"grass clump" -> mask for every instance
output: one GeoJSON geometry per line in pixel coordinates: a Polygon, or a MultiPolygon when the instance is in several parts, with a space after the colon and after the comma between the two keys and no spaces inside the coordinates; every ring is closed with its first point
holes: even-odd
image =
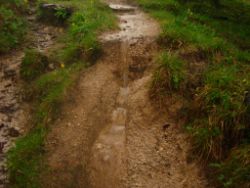
{"type": "Polygon", "coordinates": [[[172,91],[176,91],[180,89],[185,77],[184,62],[179,58],[175,55],[172,55],[168,53],[163,52],[159,57],[158,59],[159,65],[158,70],[155,72],[152,83],[152,93],[155,94],[160,95],[158,94],[163,95],[167,93],[171,93],[172,91]]]}
{"type": "Polygon", "coordinates": [[[69,17],[72,15],[73,9],[70,7],[65,7],[61,5],[55,4],[49,4],[43,3],[41,2],[39,6],[38,15],[38,19],[46,24],[49,24],[57,26],[65,26],[69,17]]]}
{"type": "Polygon", "coordinates": [[[39,163],[41,160],[43,152],[43,148],[44,140],[46,133],[46,131],[43,125],[39,125],[39,129],[37,125],[37,128],[33,130],[24,137],[16,141],[16,147],[9,151],[8,156],[8,161],[9,161],[8,165],[10,176],[10,180],[12,187],[18,187],[22,188],[26,187],[35,188],[39,187],[38,179],[39,175],[39,169],[38,171],[40,164],[39,163]]]}
{"type": "Polygon", "coordinates": [[[231,152],[229,156],[224,162],[220,163],[215,163],[211,164],[211,168],[212,167],[218,171],[220,175],[219,175],[218,179],[224,187],[238,187],[238,185],[241,185],[241,187],[249,187],[250,185],[250,174],[249,176],[250,168],[250,163],[249,158],[250,152],[249,145],[244,145],[239,148],[235,149],[231,152]]]}
{"type": "Polygon", "coordinates": [[[235,83],[240,82],[242,82],[238,79],[237,72],[239,71],[237,67],[233,65],[229,66],[224,64],[221,65],[215,66],[211,66],[211,70],[208,71],[205,75],[204,81],[205,83],[206,89],[202,92],[201,92],[204,97],[204,101],[206,102],[206,106],[209,108],[215,106],[213,105],[218,105],[222,107],[227,110],[234,105],[230,104],[230,102],[236,101],[235,100],[231,100],[232,96],[242,100],[242,97],[238,96],[237,93],[233,93],[229,90],[236,91],[242,90],[241,89],[241,85],[235,83]]]}
{"type": "MultiPolygon", "coordinates": [[[[97,38],[98,34],[103,31],[114,28],[115,26],[116,20],[110,9],[105,5],[96,0],[90,1],[85,1],[83,4],[81,0],[76,0],[71,3],[67,1],[54,1],[64,5],[65,6],[71,6],[75,11],[69,20],[69,24],[68,31],[62,42],[66,44],[65,48],[58,53],[58,58],[63,61],[69,64],[79,59],[84,59],[88,60],[93,61],[99,56],[100,52],[100,45],[97,38]]],[[[54,2],[53,0],[48,2],[54,2]]]]}
{"type": "Polygon", "coordinates": [[[139,0],[139,3],[147,10],[157,19],[161,22],[162,26],[162,32],[160,36],[160,40],[162,44],[168,46],[173,44],[177,42],[179,44],[191,44],[202,50],[210,52],[211,51],[223,50],[226,46],[225,41],[218,36],[212,29],[202,24],[198,23],[193,23],[189,18],[193,13],[189,9],[185,9],[178,1],[174,0],[150,2],[147,0],[139,0]],[[170,5],[175,7],[177,10],[174,12],[169,10],[165,8],[170,5]],[[159,10],[155,10],[153,4],[160,4],[163,8],[159,10]]]}
{"type": "Polygon", "coordinates": [[[11,2],[3,1],[2,4],[0,2],[0,53],[5,53],[9,51],[11,49],[17,46],[23,39],[25,34],[26,26],[24,19],[22,17],[18,11],[17,12],[18,9],[16,8],[18,4],[15,2],[11,2]]]}
{"type": "Polygon", "coordinates": [[[34,87],[34,92],[39,98],[37,99],[40,103],[39,107],[35,116],[37,120],[42,121],[45,123],[50,120],[53,116],[51,117],[47,116],[50,114],[54,115],[56,112],[58,104],[62,101],[64,96],[65,96],[66,90],[72,84],[74,76],[79,70],[85,66],[84,64],[75,64],[65,69],[63,68],[43,75],[37,80],[36,81],[34,87]]]}
{"type": "Polygon", "coordinates": [[[27,50],[21,64],[20,71],[21,78],[25,80],[26,81],[31,81],[36,78],[45,73],[48,68],[49,62],[48,58],[46,56],[39,52],[33,49],[29,50],[27,50]]]}
{"type": "MultiPolygon", "coordinates": [[[[203,85],[196,89],[193,99],[195,103],[191,105],[190,114],[197,114],[189,118],[190,127],[188,127],[194,139],[194,150],[207,162],[217,162],[222,164],[217,170],[218,182],[224,187],[238,187],[235,185],[241,185],[243,188],[246,183],[246,173],[250,174],[249,167],[242,165],[241,158],[234,160],[234,156],[230,153],[239,152],[243,146],[250,147],[249,130],[249,103],[246,103],[246,94],[250,87],[249,66],[242,64],[228,64],[222,63],[217,65],[210,65],[208,69],[203,76],[203,85]],[[236,165],[238,165],[237,170],[231,173],[232,169],[236,169],[236,165]],[[239,174],[236,173],[238,170],[239,174]]],[[[249,153],[246,153],[245,157],[250,158],[249,153]]]]}
{"type": "Polygon", "coordinates": [[[185,15],[182,16],[178,16],[177,18],[170,18],[173,16],[169,16],[169,18],[173,21],[170,21],[162,26],[163,30],[161,35],[161,39],[159,39],[163,41],[166,40],[168,41],[163,44],[167,44],[172,41],[179,41],[184,44],[190,44],[194,45],[199,49],[208,53],[210,53],[218,51],[223,51],[226,47],[225,41],[216,35],[214,31],[200,24],[190,23],[187,24],[187,20],[185,15]]]}
{"type": "MultiPolygon", "coordinates": [[[[97,34],[101,31],[114,28],[115,19],[112,15],[109,9],[107,9],[106,5],[101,4],[96,1],[93,1],[87,5],[83,10],[75,13],[72,17],[71,21],[71,25],[69,29],[69,38],[72,42],[73,46],[75,46],[75,52],[83,52],[77,55],[81,57],[87,59],[91,59],[91,58],[95,59],[93,56],[97,55],[100,48],[97,38],[97,34]]],[[[64,56],[64,58],[68,59],[72,56],[64,56]]],[[[67,47],[64,52],[67,54],[67,47]]]]}
{"type": "MultiPolygon", "coordinates": [[[[206,2],[202,3],[199,1],[182,1],[174,0],[160,1],[138,0],[139,4],[147,11],[158,20],[159,20],[162,26],[162,31],[159,42],[168,47],[177,46],[178,49],[183,45],[195,45],[199,49],[209,54],[218,52],[219,51],[224,54],[237,56],[238,48],[243,49],[244,55],[249,57],[249,43],[250,45],[249,36],[249,24],[246,23],[246,18],[237,21],[233,21],[228,17],[238,17],[236,11],[241,10],[247,12],[244,7],[244,3],[240,5],[237,3],[238,10],[233,9],[233,13],[226,8],[234,6],[226,1],[221,2],[223,9],[225,19],[218,18],[205,11],[199,11],[194,8],[196,6],[206,7],[207,11],[206,2]],[[173,12],[165,7],[171,6],[175,7],[173,12]],[[156,5],[159,9],[154,9],[156,5]]],[[[222,9],[214,11],[214,14],[221,14],[222,9]]],[[[215,10],[214,6],[209,3],[209,9],[215,10]]]]}
{"type": "Polygon", "coordinates": [[[250,70],[234,65],[220,64],[211,66],[205,74],[204,79],[204,84],[202,87],[198,88],[195,94],[195,98],[197,105],[195,109],[197,113],[202,118],[201,121],[195,116],[193,120],[194,133],[195,137],[202,139],[197,139],[197,151],[205,151],[200,153],[206,158],[211,158],[214,160],[220,160],[227,156],[230,149],[242,143],[245,138],[245,136],[241,134],[250,127],[244,117],[247,115],[247,105],[244,104],[245,96],[245,92],[250,86],[249,77],[246,73],[250,70]],[[216,130],[217,135],[210,134],[209,130],[216,130]],[[207,131],[206,136],[203,135],[205,129],[207,131]],[[208,143],[204,145],[203,141],[208,143]]]}

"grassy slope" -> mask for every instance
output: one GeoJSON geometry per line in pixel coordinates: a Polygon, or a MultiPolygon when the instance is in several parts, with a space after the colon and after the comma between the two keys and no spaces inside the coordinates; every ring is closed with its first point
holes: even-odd
{"type": "Polygon", "coordinates": [[[249,3],[241,1],[231,1],[221,0],[221,5],[216,9],[213,4],[194,0],[187,3],[183,0],[137,0],[141,6],[161,23],[162,31],[159,41],[164,49],[158,60],[160,64],[153,79],[151,92],[152,97],[160,99],[162,104],[169,94],[173,96],[180,95],[187,101],[187,105],[181,110],[180,115],[186,118],[187,130],[193,135],[194,141],[194,151],[208,163],[210,167],[217,171],[213,174],[213,178],[218,180],[218,187],[248,187],[250,180],[250,149],[249,117],[250,109],[249,102],[250,76],[249,74],[250,70],[250,8],[249,3]],[[199,70],[197,66],[201,67],[199,70]]]}
{"type": "Polygon", "coordinates": [[[21,66],[21,75],[27,83],[28,92],[33,98],[31,102],[34,104],[35,108],[32,128],[28,134],[20,138],[16,141],[16,145],[8,154],[8,164],[10,176],[11,187],[30,188],[35,188],[40,187],[39,175],[44,168],[43,165],[43,147],[49,125],[52,123],[58,112],[59,106],[66,94],[68,90],[76,78],[81,69],[88,65],[89,53],[93,55],[99,47],[97,40],[97,33],[106,29],[112,29],[115,25],[115,19],[111,11],[97,0],[87,1],[76,0],[68,1],[55,1],[49,0],[48,2],[55,2],[74,7],[74,12],[69,21],[68,28],[63,40],[61,40],[61,48],[55,50],[53,53],[60,54],[53,57],[56,70],[52,71],[47,71],[45,65],[42,66],[38,64],[49,60],[43,57],[43,55],[33,50],[28,50],[21,66]],[[38,71],[39,66],[42,69],[38,71]]]}

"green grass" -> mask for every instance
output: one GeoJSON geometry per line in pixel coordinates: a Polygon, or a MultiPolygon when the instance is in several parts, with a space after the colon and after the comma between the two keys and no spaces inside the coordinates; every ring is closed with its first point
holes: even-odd
{"type": "Polygon", "coordinates": [[[13,187],[39,187],[39,175],[42,171],[44,167],[42,163],[42,159],[44,151],[43,148],[44,142],[48,129],[48,125],[53,119],[58,112],[59,105],[63,100],[66,94],[68,89],[72,84],[84,64],[74,64],[66,69],[62,68],[52,72],[45,74],[41,76],[29,85],[34,90],[33,93],[36,94],[36,98],[33,102],[35,106],[35,112],[33,121],[33,125],[29,133],[23,137],[19,138],[16,142],[16,146],[9,151],[8,156],[8,164],[10,175],[10,180],[13,187]]]}
{"type": "MultiPolygon", "coordinates": [[[[211,1],[202,1],[194,0],[190,1],[180,0],[159,0],[155,1],[145,0],[137,0],[140,6],[158,20],[162,28],[162,32],[158,41],[162,46],[165,55],[161,59],[162,64],[160,64],[153,77],[152,92],[152,96],[161,100],[167,100],[168,94],[181,95],[189,102],[185,110],[186,126],[193,138],[193,150],[207,163],[215,163],[216,168],[212,167],[215,172],[212,176],[217,182],[219,187],[249,187],[250,163],[249,165],[250,153],[246,148],[250,147],[249,118],[249,104],[246,104],[246,94],[250,87],[250,37],[250,30],[249,26],[250,16],[250,7],[248,1],[236,0],[229,1],[221,0],[219,4],[215,4],[211,1]],[[179,84],[175,85],[170,75],[178,74],[177,78],[184,78],[185,90],[181,89],[176,89],[179,84]],[[182,61],[186,61],[185,66],[180,66],[182,61]],[[189,53],[191,48],[194,53],[189,53]],[[174,61],[172,58],[174,53],[174,61]]],[[[178,81],[183,79],[175,79],[178,81]]]]}
{"type": "Polygon", "coordinates": [[[44,148],[44,142],[50,126],[60,111],[60,105],[67,94],[67,92],[74,82],[82,69],[92,62],[85,56],[90,52],[95,53],[99,45],[97,38],[98,33],[107,29],[115,27],[115,19],[110,10],[104,5],[98,1],[86,1],[76,0],[68,1],[48,1],[49,3],[55,2],[74,7],[75,11],[70,19],[66,34],[61,41],[61,47],[53,51],[52,57],[47,57],[33,50],[28,50],[23,60],[21,67],[21,75],[26,82],[29,97],[34,107],[34,112],[32,124],[30,131],[24,136],[20,138],[16,141],[16,146],[11,149],[8,153],[8,164],[11,188],[37,188],[41,187],[41,182],[40,175],[46,168],[43,160],[44,148]],[[54,60],[57,68],[53,71],[46,68],[51,58],[54,60]]]}
{"type": "Polygon", "coordinates": [[[220,174],[218,178],[218,179],[224,187],[236,187],[241,184],[241,187],[249,187],[250,185],[250,176],[249,172],[250,170],[250,166],[249,162],[250,162],[249,158],[250,152],[249,147],[248,145],[244,145],[236,149],[233,149],[229,156],[224,162],[220,163],[215,163],[211,164],[212,167],[218,170],[220,174]]]}
{"type": "Polygon", "coordinates": [[[8,166],[10,173],[10,181],[13,187],[20,188],[18,187],[23,188],[27,187],[34,188],[39,187],[38,177],[39,177],[40,162],[42,157],[44,140],[46,133],[46,131],[43,125],[37,125],[37,127],[24,137],[16,141],[16,147],[10,151],[8,155],[8,159],[9,163],[8,166]]]}
{"type": "Polygon", "coordinates": [[[4,2],[0,2],[0,53],[5,53],[7,52],[21,43],[25,35],[26,27],[26,25],[23,16],[18,10],[22,9],[24,5],[16,1],[14,1],[10,2],[6,0],[2,1],[4,2]]]}
{"type": "Polygon", "coordinates": [[[76,11],[71,17],[68,22],[68,26],[69,25],[67,34],[63,37],[62,42],[67,45],[61,50],[56,54],[57,58],[69,64],[75,61],[80,58],[83,58],[87,60],[93,60],[97,57],[100,52],[100,45],[97,38],[98,34],[106,30],[112,29],[116,27],[116,17],[112,14],[112,10],[108,8],[108,6],[97,1],[93,0],[84,1],[84,3],[80,0],[67,1],[65,0],[60,1],[58,0],[50,0],[47,2],[54,3],[58,3],[62,4],[67,7],[71,7],[76,11]]]}
{"type": "Polygon", "coordinates": [[[174,55],[172,55],[168,53],[161,53],[158,59],[159,66],[158,70],[154,74],[151,87],[152,89],[151,93],[155,95],[163,95],[167,93],[171,93],[172,91],[176,91],[180,89],[181,85],[185,78],[185,69],[184,63],[181,59],[174,55]]]}
{"type": "Polygon", "coordinates": [[[21,64],[20,71],[21,78],[27,81],[31,81],[36,78],[45,73],[48,68],[49,62],[48,58],[41,53],[33,49],[29,50],[27,50],[21,64]]]}
{"type": "Polygon", "coordinates": [[[196,47],[202,51],[211,52],[220,51],[218,50],[222,51],[227,48],[225,41],[216,35],[216,33],[211,29],[200,24],[189,22],[191,23],[188,23],[186,15],[182,15],[177,17],[172,15],[167,15],[169,21],[162,26],[162,32],[161,37],[163,40],[167,38],[168,40],[175,41],[180,41],[183,43],[195,45],[196,47]]]}

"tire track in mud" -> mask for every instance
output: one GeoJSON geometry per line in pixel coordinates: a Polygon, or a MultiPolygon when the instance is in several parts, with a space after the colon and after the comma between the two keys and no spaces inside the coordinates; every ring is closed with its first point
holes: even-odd
{"type": "Polygon", "coordinates": [[[44,187],[56,187],[103,188],[114,188],[129,187],[154,188],[206,187],[206,182],[195,162],[188,161],[188,153],[189,147],[188,140],[168,114],[161,112],[153,107],[148,97],[148,89],[154,66],[154,58],[159,50],[155,40],[160,31],[157,23],[142,12],[135,6],[128,5],[126,1],[119,1],[107,1],[106,3],[115,11],[120,22],[120,30],[106,33],[100,36],[100,40],[103,45],[104,53],[97,63],[87,70],[83,71],[75,88],[63,106],[61,117],[57,120],[48,137],[46,147],[48,151],[46,157],[50,170],[44,177],[44,187]],[[164,129],[166,122],[170,122],[168,128],[164,129]]]}

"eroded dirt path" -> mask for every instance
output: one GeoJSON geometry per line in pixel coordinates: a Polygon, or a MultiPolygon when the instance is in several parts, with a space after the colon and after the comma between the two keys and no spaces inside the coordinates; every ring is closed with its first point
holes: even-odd
{"type": "Polygon", "coordinates": [[[160,31],[157,23],[134,6],[130,6],[126,1],[118,0],[113,2],[108,0],[107,4],[115,11],[120,21],[120,30],[101,35],[99,40],[103,43],[104,54],[96,64],[87,70],[83,71],[75,88],[64,105],[61,116],[52,128],[47,140],[47,162],[50,170],[44,177],[44,187],[63,188],[71,188],[75,187],[84,188],[120,188],[125,187],[132,188],[136,187],[147,188],[177,188],[181,187],[200,188],[207,187],[206,182],[196,163],[187,159],[189,146],[187,137],[180,131],[176,122],[172,119],[170,114],[162,112],[154,107],[148,97],[148,92],[150,81],[154,67],[154,58],[159,50],[155,40],[160,31]]]}

